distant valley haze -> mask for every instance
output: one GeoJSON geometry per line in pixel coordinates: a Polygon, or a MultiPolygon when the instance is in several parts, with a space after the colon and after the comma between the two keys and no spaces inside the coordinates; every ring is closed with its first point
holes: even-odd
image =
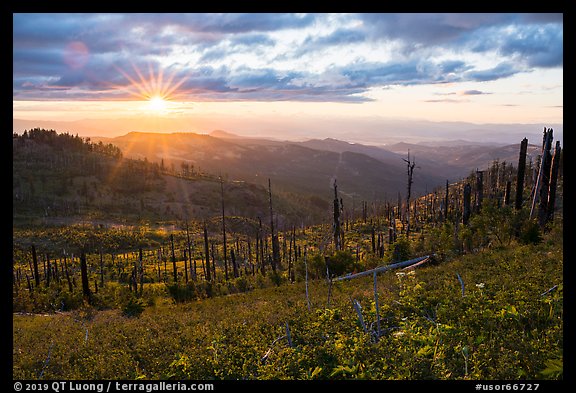
{"type": "Polygon", "coordinates": [[[443,145],[458,144],[479,144],[502,145],[518,143],[525,137],[532,143],[541,139],[544,127],[553,129],[555,140],[563,141],[563,124],[477,124],[462,122],[434,122],[423,120],[399,119],[341,119],[337,118],[327,119],[271,119],[260,123],[257,119],[235,121],[214,117],[215,118],[162,120],[162,129],[158,128],[159,119],[155,121],[138,119],[55,121],[13,119],[13,131],[21,134],[24,130],[38,127],[76,134],[85,137],[110,137],[121,136],[130,132],[148,132],[161,133],[190,132],[202,134],[210,134],[216,130],[222,130],[242,137],[263,138],[287,141],[304,141],[310,139],[318,139],[333,138],[349,142],[380,146],[403,142],[443,145]]]}
{"type": "MultiPolygon", "coordinates": [[[[462,140],[443,143],[412,144],[403,142],[380,146],[374,146],[329,138],[294,141],[240,136],[223,130],[216,130],[209,134],[191,133],[155,133],[133,132],[117,137],[93,137],[92,142],[111,143],[121,149],[125,157],[153,162],[177,169],[184,165],[190,165],[197,171],[223,176],[231,180],[239,180],[266,186],[269,178],[282,190],[310,195],[328,196],[334,180],[338,181],[340,192],[350,200],[394,199],[398,192],[406,192],[406,159],[409,151],[411,160],[416,163],[412,188],[414,195],[421,195],[449,181],[460,181],[476,169],[487,169],[495,160],[501,163],[515,164],[518,158],[519,143],[505,145],[467,142],[462,140]]],[[[540,151],[539,144],[529,144],[528,155],[532,161],[540,151]]]]}

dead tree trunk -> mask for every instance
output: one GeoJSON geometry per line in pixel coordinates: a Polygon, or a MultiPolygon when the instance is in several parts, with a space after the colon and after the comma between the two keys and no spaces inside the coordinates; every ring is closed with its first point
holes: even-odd
{"type": "Polygon", "coordinates": [[[104,266],[103,253],[101,248],[100,251],[100,286],[103,287],[104,285],[104,266]]]}
{"type": "Polygon", "coordinates": [[[481,210],[483,199],[483,171],[478,171],[477,169],[476,174],[476,204],[475,209],[478,214],[481,210]]]}
{"type": "Polygon", "coordinates": [[[130,289],[131,291],[133,287],[134,294],[138,297],[138,262],[137,257],[134,261],[130,278],[130,289]]]}
{"type": "Polygon", "coordinates": [[[407,164],[407,186],[406,209],[406,235],[407,239],[409,238],[410,228],[410,206],[411,188],[413,181],[413,172],[415,165],[414,160],[410,161],[410,155],[408,150],[408,159],[403,159],[407,164]]]}
{"type": "Polygon", "coordinates": [[[189,280],[188,273],[188,253],[186,249],[183,250],[184,268],[184,282],[187,284],[189,280]]]}
{"type": "Polygon", "coordinates": [[[295,267],[298,260],[298,256],[296,240],[296,230],[295,226],[293,226],[292,235],[293,248],[294,254],[292,268],[289,276],[292,283],[295,281],[295,267]]]}
{"type": "Polygon", "coordinates": [[[188,255],[190,259],[190,266],[193,280],[196,281],[197,275],[197,267],[196,260],[195,258],[193,262],[191,247],[192,249],[192,246],[189,231],[189,226],[187,220],[186,223],[186,229],[187,241],[188,255]],[[193,265],[193,271],[192,268],[192,263],[193,265]]]}
{"type": "Polygon", "coordinates": [[[53,273],[53,275],[54,280],[56,280],[59,284],[60,282],[60,278],[59,274],[58,267],[57,259],[55,257],[53,267],[54,272],[53,273]]]}
{"type": "Polygon", "coordinates": [[[256,269],[260,269],[261,271],[260,251],[260,231],[259,228],[256,232],[255,251],[255,259],[256,269]]]}
{"type": "Polygon", "coordinates": [[[233,246],[230,251],[231,261],[233,269],[233,274],[235,278],[238,278],[239,276],[238,268],[236,262],[236,258],[233,246]]]}
{"type": "Polygon", "coordinates": [[[551,148],[553,137],[553,133],[552,129],[548,129],[546,137],[541,166],[541,182],[539,195],[539,199],[538,220],[541,227],[544,227],[547,222],[548,214],[548,199],[550,179],[551,161],[552,161],[551,148]]]}
{"type": "Polygon", "coordinates": [[[214,281],[216,281],[217,277],[216,272],[216,256],[215,241],[211,242],[211,246],[212,264],[212,276],[214,281]]]}
{"type": "Polygon", "coordinates": [[[157,266],[157,274],[158,282],[161,282],[161,264],[162,256],[161,249],[162,248],[158,249],[157,256],[158,256],[157,261],[156,268],[157,266]]]}
{"type": "Polygon", "coordinates": [[[280,262],[280,258],[279,241],[278,236],[275,230],[274,224],[274,220],[272,204],[271,182],[268,178],[269,188],[269,199],[270,221],[271,238],[272,246],[272,268],[275,273],[276,269],[280,262]]]}
{"type": "MultiPolygon", "coordinates": [[[[247,250],[250,267],[252,276],[256,275],[255,274],[255,263],[253,262],[252,251],[252,245],[251,240],[249,237],[247,241],[247,246],[248,250],[247,250]]],[[[256,263],[257,265],[257,260],[256,263]]]]}
{"type": "Polygon", "coordinates": [[[227,248],[227,243],[225,223],[225,212],[224,195],[223,180],[220,176],[221,189],[222,221],[223,246],[223,250],[225,267],[225,280],[228,280],[228,271],[227,248]]]}
{"type": "Polygon", "coordinates": [[[89,303],[87,304],[91,304],[91,294],[89,286],[87,267],[86,256],[84,251],[82,251],[80,256],[81,274],[82,284],[83,298],[89,303]]]}
{"type": "Polygon", "coordinates": [[[139,297],[142,297],[143,293],[144,277],[143,256],[142,247],[139,247],[139,256],[138,261],[139,273],[138,271],[140,286],[139,292],[139,297]]]}
{"type": "Polygon", "coordinates": [[[337,184],[335,179],[334,182],[334,190],[333,213],[333,234],[334,240],[335,250],[341,250],[341,245],[340,230],[341,232],[340,223],[340,208],[337,190],[337,184]]]}
{"type": "Polygon", "coordinates": [[[29,277],[27,273],[26,276],[26,277],[28,289],[30,294],[32,295],[33,291],[33,288],[29,277]]]}
{"type": "Polygon", "coordinates": [[[547,212],[548,214],[547,219],[550,223],[553,221],[555,206],[556,192],[558,176],[560,164],[561,149],[559,140],[556,143],[551,169],[549,191],[548,196],[548,200],[547,212]]]}
{"type": "Polygon", "coordinates": [[[511,181],[509,179],[506,183],[505,193],[504,198],[504,202],[505,206],[509,206],[510,204],[511,185],[511,181]]]}
{"type": "Polygon", "coordinates": [[[544,127],[543,138],[541,153],[539,157],[539,164],[534,171],[536,178],[534,182],[534,186],[531,195],[532,201],[530,213],[530,219],[532,219],[536,213],[536,206],[539,200],[541,187],[542,187],[542,182],[545,153],[547,142],[550,135],[551,130],[544,127]]]}
{"type": "Polygon", "coordinates": [[[40,288],[40,275],[38,272],[38,257],[36,254],[36,248],[33,243],[32,246],[32,263],[34,266],[34,283],[36,284],[36,288],[40,288]]]}
{"type": "Polygon", "coordinates": [[[210,254],[208,238],[206,221],[205,220],[203,224],[204,246],[205,259],[206,267],[206,273],[205,278],[207,281],[211,281],[210,260],[210,254]]]}
{"type": "Polygon", "coordinates": [[[261,274],[264,275],[265,273],[265,268],[264,247],[264,240],[262,222],[260,217],[258,217],[259,223],[259,227],[258,231],[259,237],[259,245],[260,249],[256,251],[260,254],[261,270],[261,274]]]}
{"type": "Polygon", "coordinates": [[[464,187],[463,196],[463,216],[462,221],[464,225],[468,224],[471,213],[471,188],[470,184],[467,183],[464,187]]]}
{"type": "Polygon", "coordinates": [[[47,288],[50,284],[51,278],[51,265],[49,255],[50,254],[46,253],[46,262],[47,266],[46,275],[46,284],[47,288]]]}
{"type": "Polygon", "coordinates": [[[164,255],[163,249],[161,246],[160,252],[160,256],[164,266],[163,276],[163,280],[161,280],[165,283],[167,279],[167,256],[164,255]]]}
{"type": "Polygon", "coordinates": [[[371,238],[372,254],[375,255],[376,255],[376,241],[375,228],[373,224],[371,227],[371,238]]]}
{"type": "Polygon", "coordinates": [[[64,263],[65,273],[68,285],[69,292],[72,293],[73,291],[72,281],[71,281],[69,272],[67,264],[66,254],[64,254],[64,263]]]}
{"type": "Polygon", "coordinates": [[[174,283],[177,283],[178,282],[177,271],[176,259],[175,255],[174,244],[174,239],[173,234],[170,234],[171,248],[171,258],[173,266],[173,279],[174,283]]]}
{"type": "Polygon", "coordinates": [[[445,192],[444,215],[444,220],[446,223],[448,219],[449,203],[449,182],[450,181],[446,180],[445,192]]]}

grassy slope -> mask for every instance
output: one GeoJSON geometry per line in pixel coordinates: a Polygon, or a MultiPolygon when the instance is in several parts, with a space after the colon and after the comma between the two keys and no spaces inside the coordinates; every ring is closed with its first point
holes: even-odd
{"type": "MultiPolygon", "coordinates": [[[[96,311],[89,309],[54,315],[14,315],[14,379],[54,378],[58,379],[211,378],[254,379],[281,378],[475,379],[558,378],[562,373],[563,330],[562,285],[563,257],[560,235],[537,246],[527,245],[489,249],[474,255],[466,255],[440,265],[420,268],[412,274],[400,275],[391,272],[378,276],[378,284],[382,337],[376,342],[360,327],[350,299],[358,299],[363,309],[364,320],[369,327],[375,320],[371,278],[364,278],[332,286],[332,299],[327,308],[327,282],[315,281],[310,284],[311,312],[307,309],[303,282],[177,305],[172,304],[162,295],[136,319],[122,316],[119,310],[96,311]],[[276,338],[286,335],[288,321],[293,346],[289,347],[285,338],[276,342],[266,361],[261,361],[276,338]],[[466,285],[463,297],[457,273],[466,285]],[[547,294],[541,294],[556,285],[557,289],[547,294]]],[[[154,289],[162,293],[161,283],[154,289]]]]}

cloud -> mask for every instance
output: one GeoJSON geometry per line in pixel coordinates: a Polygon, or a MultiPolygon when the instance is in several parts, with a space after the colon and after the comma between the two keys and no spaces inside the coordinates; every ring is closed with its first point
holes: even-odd
{"type": "Polygon", "coordinates": [[[432,103],[462,103],[469,102],[469,100],[448,99],[447,99],[431,99],[427,100],[423,100],[423,102],[432,103]]]}
{"type": "Polygon", "coordinates": [[[230,42],[232,46],[247,46],[251,47],[255,46],[273,46],[277,41],[265,34],[257,33],[249,33],[247,34],[233,35],[235,36],[231,37],[230,42]]]}
{"type": "Polygon", "coordinates": [[[523,70],[517,68],[512,64],[507,62],[503,62],[492,68],[483,70],[471,70],[464,73],[464,79],[472,81],[478,81],[482,82],[495,80],[508,77],[523,71],[523,70]]]}
{"type": "Polygon", "coordinates": [[[482,95],[491,94],[493,93],[485,92],[478,90],[473,89],[471,90],[467,90],[459,92],[459,95],[482,95]]]}
{"type": "Polygon", "coordinates": [[[515,56],[525,60],[528,65],[532,67],[557,67],[563,65],[563,31],[561,26],[553,25],[549,26],[530,26],[526,27],[513,36],[508,38],[499,48],[500,52],[506,55],[515,56]]]}
{"type": "MultiPolygon", "coordinates": [[[[136,81],[147,78],[163,69],[166,76],[173,74],[176,81],[186,79],[178,88],[179,94],[226,100],[248,99],[303,100],[355,102],[369,101],[363,94],[373,88],[427,84],[491,81],[540,68],[563,67],[563,15],[558,14],[328,14],[248,13],[244,14],[13,14],[13,96],[17,99],[100,98],[108,96],[113,100],[128,96],[131,83],[126,74],[136,81]],[[484,54],[494,65],[480,67],[468,54],[484,54]],[[85,52],[70,52],[71,42],[85,48],[85,52]],[[383,49],[391,52],[388,59],[378,55],[383,49]],[[360,52],[359,48],[371,48],[372,52],[360,52]],[[345,57],[343,47],[349,52],[345,57]],[[331,63],[325,59],[336,59],[331,63]]],[[[461,95],[479,95],[480,90],[471,90],[461,95]]]]}
{"type": "Polygon", "coordinates": [[[415,46],[424,45],[435,45],[452,41],[457,38],[466,31],[465,27],[451,22],[450,19],[455,19],[449,15],[443,14],[381,14],[371,13],[359,15],[361,19],[368,27],[372,33],[372,37],[376,39],[393,39],[400,40],[415,46]]]}
{"type": "Polygon", "coordinates": [[[307,36],[305,40],[299,45],[299,48],[291,55],[297,57],[310,52],[314,52],[335,46],[340,46],[360,43],[365,42],[367,38],[365,32],[359,28],[338,28],[326,35],[315,36],[311,35],[307,36]]]}

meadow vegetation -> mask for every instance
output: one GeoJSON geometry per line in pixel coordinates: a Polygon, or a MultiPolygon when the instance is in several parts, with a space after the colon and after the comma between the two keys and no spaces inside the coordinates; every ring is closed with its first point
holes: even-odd
{"type": "MultiPolygon", "coordinates": [[[[70,135],[58,139],[55,133],[36,131],[30,134],[46,143],[15,138],[15,146],[20,146],[15,167],[28,175],[14,181],[13,194],[17,213],[14,217],[12,270],[13,378],[21,380],[52,379],[241,379],[513,380],[562,379],[564,310],[562,177],[558,183],[557,205],[542,203],[536,214],[530,213],[531,184],[519,188],[522,206],[514,207],[509,200],[514,168],[495,164],[487,173],[484,190],[480,171],[447,188],[395,206],[387,202],[369,212],[364,201],[362,218],[343,208],[334,185],[334,209],[317,225],[296,225],[273,214],[271,188],[261,190],[257,210],[265,214],[256,217],[224,212],[224,181],[214,182],[214,204],[221,212],[194,219],[145,220],[142,214],[125,222],[87,219],[82,223],[49,224],[46,218],[81,217],[96,208],[88,200],[103,190],[83,193],[80,174],[70,173],[74,165],[92,168],[96,177],[106,178],[106,165],[96,159],[95,150],[121,163],[121,154],[113,146],[93,145],[70,135]],[[425,264],[347,280],[334,278],[429,255],[425,264]],[[473,214],[463,218],[471,187],[475,182],[473,214]],[[60,198],[53,188],[57,184],[78,194],[72,198],[60,198]],[[34,156],[45,146],[51,146],[42,165],[34,156]],[[45,182],[31,175],[39,169],[52,176],[45,182]],[[67,153],[53,154],[65,145],[75,146],[67,153]],[[75,178],[79,182],[65,183],[64,178],[75,178]]],[[[134,174],[145,167],[142,188],[169,177],[154,173],[148,163],[122,162],[134,174]]],[[[281,211],[286,205],[273,205],[281,211]]]]}
{"type": "MultiPolygon", "coordinates": [[[[561,223],[557,223],[533,242],[515,238],[502,244],[497,241],[474,252],[451,256],[441,243],[455,240],[442,233],[452,231],[448,226],[433,238],[440,252],[437,263],[407,271],[391,271],[378,276],[377,286],[380,322],[378,332],[372,277],[330,283],[323,277],[310,274],[308,307],[302,266],[298,266],[295,282],[290,282],[285,273],[241,276],[228,282],[175,284],[157,282],[146,284],[141,297],[136,297],[123,283],[107,282],[94,297],[93,306],[85,303],[80,292],[70,294],[56,286],[34,292],[35,299],[15,296],[15,307],[22,311],[13,315],[14,333],[13,371],[15,379],[139,379],[442,379],[559,379],[563,374],[563,261],[561,223]],[[34,313],[23,312],[32,304],[60,301],[68,302],[70,311],[29,309],[34,313]],[[354,300],[361,306],[363,327],[353,306],[354,300]]],[[[321,260],[311,253],[308,268],[312,273],[321,260]]],[[[342,257],[344,267],[354,269],[354,257],[342,257]]]]}

